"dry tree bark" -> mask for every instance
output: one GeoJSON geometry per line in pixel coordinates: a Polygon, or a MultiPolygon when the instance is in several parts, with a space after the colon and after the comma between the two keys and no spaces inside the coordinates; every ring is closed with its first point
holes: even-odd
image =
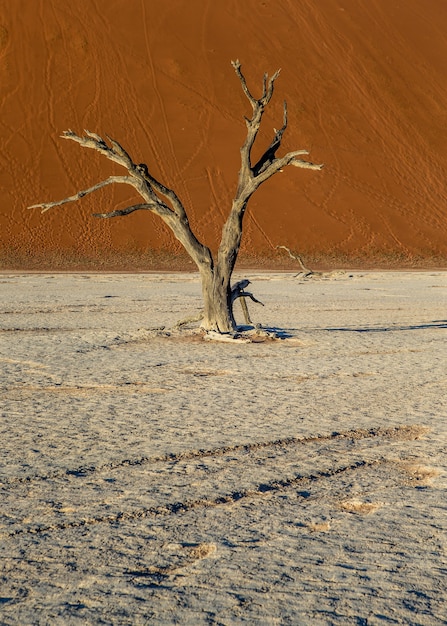
{"type": "Polygon", "coordinates": [[[84,131],[84,136],[79,136],[70,130],[64,132],[62,137],[79,143],[81,147],[94,149],[110,160],[124,167],[129,175],[111,177],[60,201],[37,204],[28,208],[41,208],[43,213],[51,208],[75,201],[109,184],[129,184],[140,194],[144,202],[122,209],[94,215],[101,218],[110,218],[128,215],[137,210],[148,210],[158,215],[181,243],[197,266],[201,276],[204,307],[202,326],[205,330],[211,330],[223,333],[232,333],[237,329],[233,313],[235,299],[249,297],[257,302],[253,295],[243,290],[250,283],[242,281],[231,287],[231,279],[241,243],[244,215],[250,198],[260,185],[288,165],[309,169],[318,170],[324,167],[298,158],[309,153],[305,150],[290,152],[281,158],[276,156],[284,133],[287,127],[287,105],[284,101],[282,128],[276,130],[271,143],[256,163],[252,164],[251,151],[257,136],[265,109],[272,97],[275,82],[279,74],[279,70],[271,76],[264,74],[262,96],[258,99],[253,96],[248,87],[239,62],[233,60],[232,65],[240,81],[243,91],[252,106],[252,118],[246,118],[247,136],[241,150],[241,165],[236,192],[229,215],[222,231],[222,236],[216,259],[212,255],[210,249],[197,239],[190,226],[184,206],[174,191],[161,183],[151,174],[146,164],[135,164],[125,149],[114,139],[107,137],[108,143],[95,132],[84,131]]]}

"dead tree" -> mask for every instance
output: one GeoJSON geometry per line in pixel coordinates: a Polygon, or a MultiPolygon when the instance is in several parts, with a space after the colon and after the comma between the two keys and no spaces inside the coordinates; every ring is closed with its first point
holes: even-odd
{"type": "Polygon", "coordinates": [[[94,215],[103,218],[110,218],[128,215],[138,210],[152,211],[161,218],[180,242],[197,266],[201,276],[204,307],[202,326],[205,330],[212,330],[222,333],[230,333],[237,330],[232,307],[238,297],[252,296],[248,292],[244,292],[239,283],[232,289],[231,279],[240,247],[242,235],[243,220],[249,199],[261,184],[288,165],[315,170],[319,170],[324,167],[298,158],[309,153],[305,150],[293,151],[281,157],[276,156],[284,133],[287,127],[287,105],[284,101],[282,128],[275,130],[273,140],[257,162],[252,164],[251,152],[259,130],[264,112],[273,95],[274,84],[279,74],[279,70],[271,76],[264,74],[262,96],[258,99],[254,97],[248,87],[239,62],[235,60],[232,64],[239,79],[243,90],[252,107],[252,118],[246,118],[247,137],[241,149],[241,165],[236,192],[228,218],[223,227],[222,236],[216,259],[212,255],[210,249],[200,242],[191,229],[184,206],[174,191],[157,180],[150,172],[146,164],[136,164],[125,149],[115,140],[107,137],[108,143],[95,133],[86,130],[82,137],[69,130],[64,132],[62,137],[79,143],[82,147],[94,149],[127,170],[127,175],[111,177],[60,201],[38,204],[28,208],[42,208],[42,213],[53,207],[75,201],[109,184],[129,184],[138,192],[144,201],[120,210],[94,215]]]}
{"type": "Polygon", "coordinates": [[[314,271],[306,267],[300,255],[292,253],[288,247],[282,245],[278,245],[275,249],[282,249],[286,250],[288,254],[291,259],[298,262],[302,270],[302,271],[295,276],[296,277],[307,278],[315,273],[314,271]]]}

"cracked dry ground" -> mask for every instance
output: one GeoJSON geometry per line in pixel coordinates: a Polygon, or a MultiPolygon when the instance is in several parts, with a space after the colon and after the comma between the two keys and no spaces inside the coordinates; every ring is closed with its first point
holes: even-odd
{"type": "Polygon", "coordinates": [[[150,297],[151,278],[139,276],[8,276],[2,286],[10,301],[3,307],[0,357],[2,366],[1,569],[0,624],[240,624],[438,624],[447,620],[445,593],[447,568],[445,522],[445,323],[442,316],[445,279],[441,273],[409,275],[356,275],[328,282],[297,285],[291,277],[260,278],[258,290],[269,307],[268,316],[287,330],[292,340],[250,345],[210,344],[178,336],[164,337],[142,329],[148,321],[174,323],[185,302],[200,306],[198,281],[167,276],[156,279],[159,299],[150,297]],[[149,290],[146,299],[134,295],[149,290]]]}

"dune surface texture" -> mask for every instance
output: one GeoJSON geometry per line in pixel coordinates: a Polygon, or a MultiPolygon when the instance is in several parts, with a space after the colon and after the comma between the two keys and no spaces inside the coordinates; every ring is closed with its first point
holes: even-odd
{"type": "Polygon", "coordinates": [[[252,111],[229,61],[239,59],[251,90],[260,95],[263,73],[282,69],[259,136],[258,153],[270,143],[274,128],[281,127],[283,99],[289,103],[289,126],[283,140],[283,151],[309,149],[311,161],[326,164],[322,172],[289,168],[266,183],[251,199],[246,217],[241,259],[263,266],[287,262],[284,245],[315,263],[393,266],[444,266],[447,255],[447,94],[445,87],[447,80],[447,3],[442,0],[226,0],[220,3],[209,0],[0,0],[0,259],[3,269],[98,267],[102,269],[147,269],[187,265],[180,245],[156,216],[141,211],[112,220],[94,219],[90,214],[126,207],[138,200],[130,187],[110,186],[76,203],[57,208],[43,215],[25,208],[39,202],[62,199],[121,170],[102,157],[58,137],[69,128],[80,134],[84,128],[117,138],[137,162],[146,162],[154,175],[177,192],[185,206],[197,236],[215,251],[236,186],[240,149],[246,134],[244,119],[252,111]]]}

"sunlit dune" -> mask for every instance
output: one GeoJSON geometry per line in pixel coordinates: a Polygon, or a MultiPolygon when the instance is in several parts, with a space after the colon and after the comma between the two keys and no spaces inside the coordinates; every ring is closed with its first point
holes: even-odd
{"type": "Polygon", "coordinates": [[[111,220],[94,219],[91,214],[125,207],[137,200],[130,189],[110,186],[72,205],[57,208],[44,215],[25,207],[40,202],[61,199],[109,176],[114,168],[109,161],[58,138],[64,129],[86,129],[116,138],[163,183],[174,188],[186,207],[197,236],[215,250],[234,193],[239,165],[239,149],[245,138],[245,118],[251,111],[229,61],[239,58],[252,91],[261,93],[263,73],[282,69],[260,134],[258,150],[265,149],[282,120],[283,99],[289,103],[289,126],[283,140],[283,151],[308,149],[312,160],[326,165],[320,174],[291,168],[266,183],[249,202],[240,261],[260,267],[294,266],[292,261],[280,246],[286,246],[316,266],[443,267],[447,254],[447,113],[447,42],[445,35],[447,4],[436,0],[377,1],[331,0],[292,2],[285,0],[168,1],[35,0],[0,1],[0,231],[1,265],[5,268],[34,268],[151,269],[192,267],[178,243],[160,220],[144,211],[111,220]]]}

